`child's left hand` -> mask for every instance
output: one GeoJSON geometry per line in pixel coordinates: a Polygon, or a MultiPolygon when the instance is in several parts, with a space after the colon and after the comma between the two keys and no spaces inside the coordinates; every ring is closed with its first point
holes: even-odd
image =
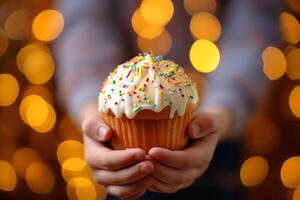
{"type": "Polygon", "coordinates": [[[148,153],[154,165],[154,170],[151,175],[155,178],[153,184],[147,189],[151,191],[165,193],[173,193],[181,189],[188,187],[193,184],[195,180],[199,177],[206,171],[213,156],[214,151],[217,144],[219,132],[215,126],[214,121],[210,114],[197,114],[192,120],[188,127],[188,136],[196,140],[184,150],[172,151],[164,148],[154,147],[148,153]]]}

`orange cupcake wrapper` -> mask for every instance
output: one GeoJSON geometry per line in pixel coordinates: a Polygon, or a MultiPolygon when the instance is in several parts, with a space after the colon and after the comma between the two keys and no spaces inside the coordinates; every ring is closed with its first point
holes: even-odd
{"type": "Polygon", "coordinates": [[[113,135],[110,141],[111,144],[114,149],[120,149],[133,148],[138,147],[144,149],[146,152],[153,147],[161,147],[166,148],[172,150],[178,150],[184,148],[188,140],[188,137],[186,133],[186,128],[189,121],[191,117],[191,114],[187,114],[182,117],[175,115],[173,119],[155,120],[142,120],[122,118],[116,118],[115,116],[108,114],[104,114],[103,118],[106,123],[109,124],[113,131],[113,135]]]}

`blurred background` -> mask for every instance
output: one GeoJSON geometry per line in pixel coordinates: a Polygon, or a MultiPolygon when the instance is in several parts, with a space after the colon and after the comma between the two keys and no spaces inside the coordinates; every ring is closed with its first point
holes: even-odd
{"type": "MultiPolygon", "coordinates": [[[[56,41],[64,31],[65,20],[63,12],[56,8],[51,0],[1,0],[0,5],[0,199],[8,200],[27,199],[105,199],[106,193],[104,187],[93,182],[89,168],[83,159],[83,146],[80,130],[66,110],[58,101],[55,75],[57,66],[51,44],[56,41]]],[[[231,163],[226,164],[234,166],[220,178],[214,177],[216,186],[228,191],[235,189],[241,190],[241,199],[275,199],[300,200],[300,51],[299,47],[300,29],[299,21],[300,7],[300,0],[288,0],[283,3],[283,11],[278,17],[278,26],[282,39],[278,46],[266,46],[259,59],[263,62],[261,68],[271,83],[271,87],[263,103],[249,120],[244,130],[243,138],[240,146],[230,151],[238,151],[239,156],[231,163]]],[[[158,1],[159,8],[165,13],[168,19],[161,18],[153,13],[151,20],[164,23],[164,27],[151,26],[148,19],[144,19],[139,8],[134,8],[130,14],[131,18],[125,26],[137,35],[134,39],[137,50],[142,52],[151,51],[156,54],[167,55],[176,45],[177,35],[168,29],[168,22],[172,19],[173,11],[170,7],[171,1],[158,1]]],[[[186,31],[190,32],[191,44],[199,39],[205,39],[208,51],[211,43],[218,46],[218,40],[222,34],[222,9],[227,6],[227,1],[209,0],[184,0],[176,3],[181,5],[190,24],[186,31]]],[[[212,73],[217,66],[218,61],[207,68],[195,67],[199,72],[193,75],[204,89],[208,86],[204,74],[212,73]]],[[[193,53],[183,58],[193,63],[197,62],[193,53]]],[[[209,51],[213,58],[218,60],[218,49],[209,51]]],[[[202,52],[194,44],[190,51],[202,52]]]]}

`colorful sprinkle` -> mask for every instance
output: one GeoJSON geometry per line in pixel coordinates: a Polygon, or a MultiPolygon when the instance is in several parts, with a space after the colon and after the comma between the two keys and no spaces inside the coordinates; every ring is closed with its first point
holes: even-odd
{"type": "Polygon", "coordinates": [[[142,108],[143,107],[139,105],[132,110],[135,112],[139,112],[142,108]]]}

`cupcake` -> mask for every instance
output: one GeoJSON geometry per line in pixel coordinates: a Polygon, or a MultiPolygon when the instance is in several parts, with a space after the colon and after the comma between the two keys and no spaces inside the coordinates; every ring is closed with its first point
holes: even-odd
{"type": "Polygon", "coordinates": [[[117,66],[109,75],[105,80],[99,94],[99,110],[103,119],[113,130],[113,135],[110,142],[113,149],[122,149],[139,147],[147,151],[153,147],[161,147],[173,150],[178,150],[184,148],[188,140],[186,129],[193,113],[198,106],[199,100],[196,85],[180,66],[169,60],[164,60],[162,56],[154,56],[150,53],[142,53],[123,64],[117,66]]]}

